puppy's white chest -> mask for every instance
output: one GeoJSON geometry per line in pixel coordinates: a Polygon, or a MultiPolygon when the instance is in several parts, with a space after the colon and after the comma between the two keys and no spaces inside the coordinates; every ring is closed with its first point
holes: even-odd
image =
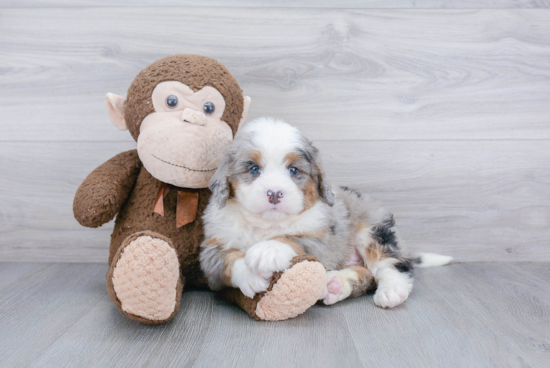
{"type": "Polygon", "coordinates": [[[242,245],[242,249],[246,250],[252,246],[260,242],[272,239],[277,236],[286,234],[290,233],[288,229],[266,229],[253,227],[249,227],[244,230],[245,235],[243,238],[244,241],[242,245]]]}
{"type": "Polygon", "coordinates": [[[286,220],[272,221],[259,218],[252,216],[245,216],[238,208],[235,204],[230,203],[221,210],[208,213],[207,217],[206,230],[207,236],[217,238],[222,241],[227,249],[231,248],[238,249],[245,252],[251,247],[260,242],[270,240],[278,236],[285,235],[296,235],[314,231],[328,227],[328,219],[327,212],[329,209],[326,205],[319,203],[312,208],[298,216],[290,218],[286,220]]]}

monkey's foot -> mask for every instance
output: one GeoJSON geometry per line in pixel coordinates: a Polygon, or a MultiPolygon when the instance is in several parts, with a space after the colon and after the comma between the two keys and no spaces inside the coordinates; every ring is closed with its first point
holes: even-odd
{"type": "Polygon", "coordinates": [[[142,323],[155,324],[166,322],[174,316],[179,306],[183,287],[183,282],[180,276],[180,267],[176,252],[168,238],[153,232],[146,231],[133,234],[124,241],[114,258],[107,274],[108,293],[117,306],[125,315],[142,323]]]}
{"type": "Polygon", "coordinates": [[[272,321],[289,319],[303,313],[313,305],[322,297],[327,283],[327,277],[325,268],[316,258],[306,255],[293,257],[289,268],[282,272],[275,273],[272,277],[269,288],[264,292],[255,295],[252,299],[247,297],[238,289],[230,289],[227,293],[227,297],[238,305],[256,320],[272,321]]]}

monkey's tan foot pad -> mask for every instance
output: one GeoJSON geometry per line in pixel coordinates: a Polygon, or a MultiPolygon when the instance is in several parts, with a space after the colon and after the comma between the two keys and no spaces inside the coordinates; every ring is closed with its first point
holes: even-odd
{"type": "Polygon", "coordinates": [[[179,306],[183,287],[183,282],[180,276],[180,267],[176,252],[169,239],[153,232],[142,232],[131,235],[124,241],[114,258],[107,274],[107,281],[109,294],[119,309],[126,315],[142,323],[155,324],[166,322],[174,316],[179,306]]]}
{"type": "Polygon", "coordinates": [[[314,257],[304,255],[294,257],[289,268],[282,272],[276,273],[272,277],[269,288],[264,292],[257,294],[251,299],[242,294],[239,289],[228,290],[227,297],[238,305],[256,320],[273,321],[283,320],[295,317],[303,313],[318,301],[324,293],[327,281],[327,275],[324,266],[314,257]]]}

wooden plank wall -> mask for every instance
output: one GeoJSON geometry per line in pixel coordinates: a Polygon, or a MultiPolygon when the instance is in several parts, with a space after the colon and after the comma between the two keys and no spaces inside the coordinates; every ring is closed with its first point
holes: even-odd
{"type": "Polygon", "coordinates": [[[550,8],[550,1],[449,1],[284,1],[280,2],[204,1],[199,6],[188,1],[129,1],[3,0],[0,7],[0,261],[54,261],[105,262],[112,223],[100,229],[83,229],[72,217],[72,198],[80,182],[98,165],[119,152],[136,147],[128,133],[118,131],[108,120],[104,107],[105,92],[124,94],[135,74],[154,60],[176,53],[204,54],[220,60],[231,70],[253,102],[249,117],[278,116],[296,125],[320,147],[330,181],[368,190],[395,214],[409,248],[453,255],[460,261],[550,261],[550,8]]]}

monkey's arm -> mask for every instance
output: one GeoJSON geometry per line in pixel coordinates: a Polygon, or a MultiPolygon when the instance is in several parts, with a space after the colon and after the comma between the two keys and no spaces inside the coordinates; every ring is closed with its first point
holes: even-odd
{"type": "Polygon", "coordinates": [[[78,189],[75,196],[73,206],[73,210],[75,218],[81,225],[88,227],[98,227],[110,221],[118,213],[122,206],[126,201],[135,184],[142,165],[136,150],[131,150],[119,154],[95,169],[83,182],[78,189]]]}

